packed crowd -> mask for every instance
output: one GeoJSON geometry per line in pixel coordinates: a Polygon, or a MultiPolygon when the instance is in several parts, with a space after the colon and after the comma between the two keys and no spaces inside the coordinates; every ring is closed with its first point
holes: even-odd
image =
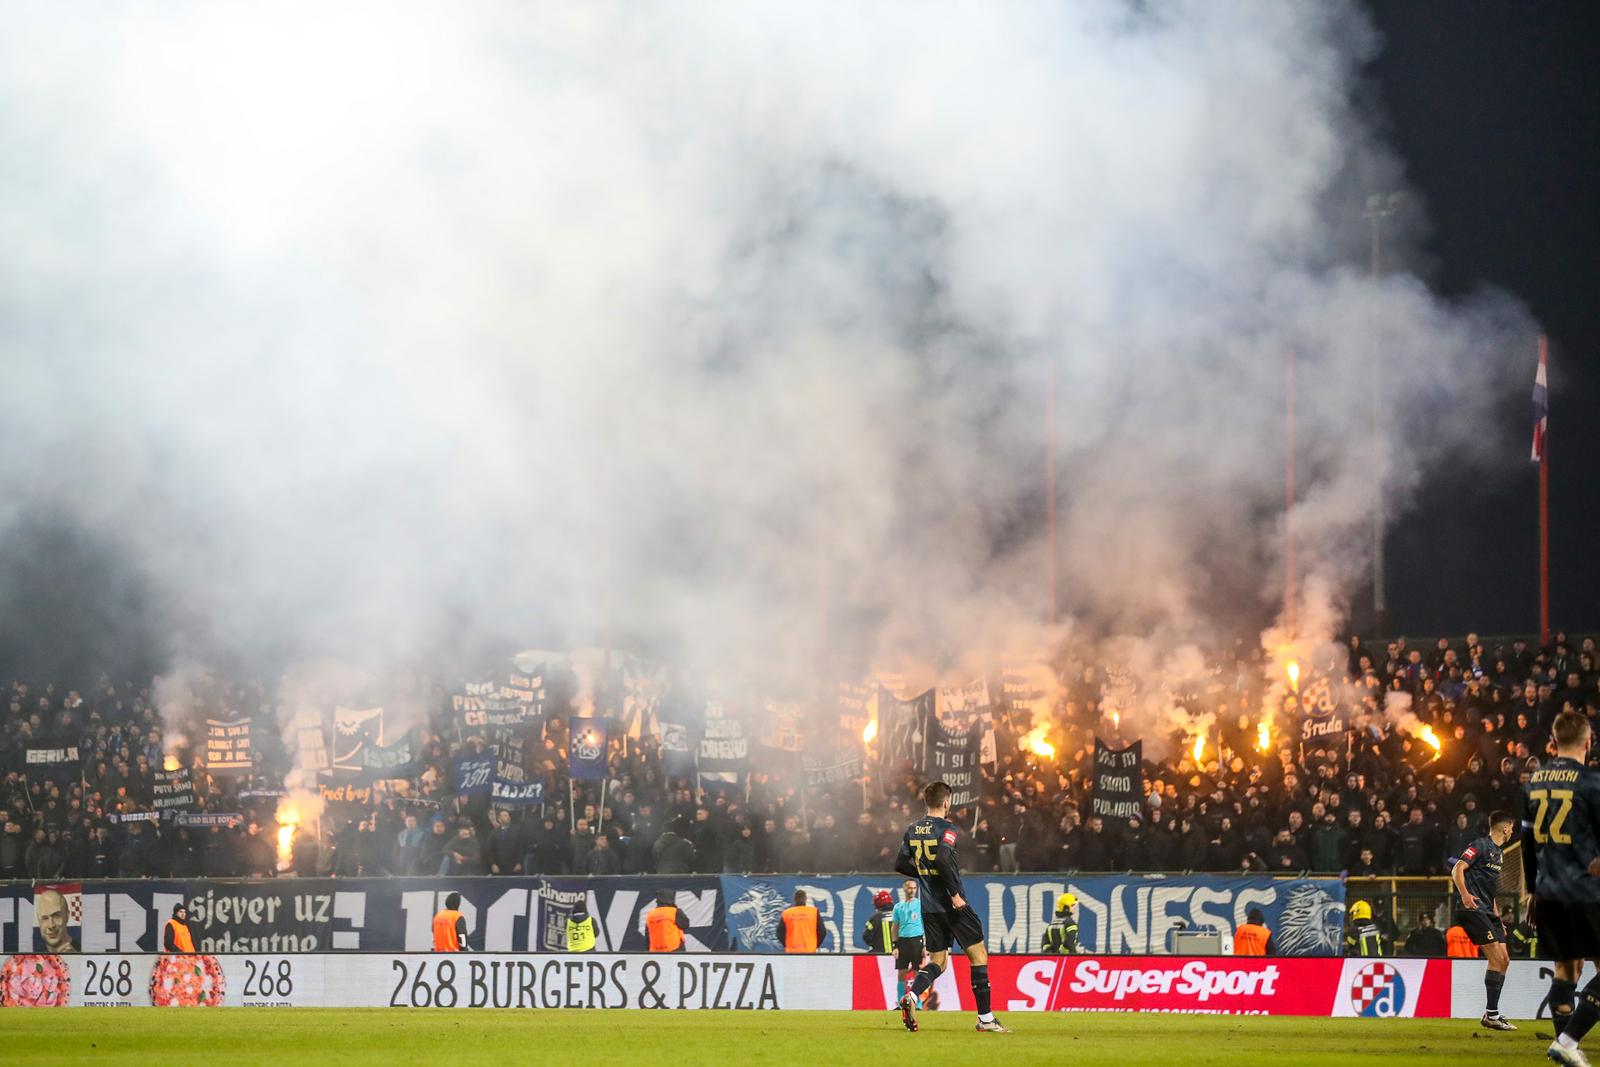
{"type": "MultiPolygon", "coordinates": [[[[486,746],[451,714],[451,686],[431,686],[412,775],[379,780],[291,826],[279,824],[287,760],[276,730],[257,731],[254,770],[244,775],[207,774],[192,751],[173,745],[150,684],[102,680],[81,690],[50,683],[11,682],[0,718],[0,878],[581,874],[889,870],[904,825],[916,815],[914,768],[878,765],[871,745],[860,775],[809,789],[797,759],[756,760],[737,788],[701,789],[698,778],[667,775],[658,737],[611,736],[607,782],[568,782],[566,717],[549,714],[531,726],[523,764],[530,779],[545,781],[543,804],[507,806],[452,791],[454,761],[486,746]],[[195,809],[228,818],[184,824],[149,817],[158,772],[176,763],[195,768],[195,809]],[[42,762],[30,752],[77,750],[71,761],[42,762]]],[[[1400,639],[1374,648],[1353,637],[1343,661],[1312,669],[1262,728],[1263,702],[1274,700],[1267,657],[1240,645],[1216,655],[1206,683],[1182,698],[1205,728],[1198,751],[1183,730],[1140,734],[1114,704],[1102,667],[1062,664],[1062,684],[1040,723],[1001,704],[994,711],[996,761],[982,768],[982,802],[957,814],[971,832],[962,862],[974,871],[1178,871],[1437,875],[1483,829],[1488,812],[1517,804],[1520,780],[1544,753],[1549,724],[1564,707],[1599,715],[1595,641],[1559,636],[1543,649],[1518,640],[1489,649],[1470,635],[1419,649],[1400,639]],[[1091,813],[1095,737],[1111,745],[1144,740],[1142,816],[1114,826],[1091,813]],[[1312,688],[1338,728],[1307,740],[1299,727],[1312,688]],[[1047,738],[1053,755],[1028,739],[1047,738]]],[[[191,694],[195,712],[219,708],[276,722],[272,685],[209,678],[191,694]]]]}

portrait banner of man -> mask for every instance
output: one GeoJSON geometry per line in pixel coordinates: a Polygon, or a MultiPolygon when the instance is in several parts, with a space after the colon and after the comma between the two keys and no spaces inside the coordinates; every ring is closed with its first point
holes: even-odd
{"type": "Polygon", "coordinates": [[[39,940],[43,951],[55,954],[78,952],[78,947],[73,933],[82,926],[82,886],[78,883],[35,884],[34,891],[34,910],[39,940]]]}

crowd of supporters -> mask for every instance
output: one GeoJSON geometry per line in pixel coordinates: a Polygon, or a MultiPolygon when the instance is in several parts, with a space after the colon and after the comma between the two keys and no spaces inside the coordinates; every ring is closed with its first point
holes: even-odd
{"type": "MultiPolygon", "coordinates": [[[[1202,729],[1199,759],[1185,730],[1124,715],[1106,681],[1116,666],[1061,663],[1059,692],[1043,713],[1052,756],[1023,741],[1041,725],[1000,706],[994,713],[996,760],[982,768],[982,801],[956,815],[970,831],[962,862],[976,871],[1175,871],[1437,875],[1483,829],[1489,811],[1517,806],[1521,779],[1546,751],[1549,723],[1566,706],[1593,717],[1600,711],[1594,639],[1484,644],[1472,636],[1414,648],[1402,639],[1370,647],[1353,637],[1339,663],[1308,664],[1303,685],[1283,693],[1269,681],[1275,664],[1242,644],[1212,656],[1205,683],[1180,697],[1202,729]],[[1095,737],[1114,745],[1145,741],[1143,816],[1112,826],[1091,813],[1095,737]],[[1332,708],[1337,730],[1306,741],[1299,728],[1308,698],[1332,708]]],[[[657,737],[611,737],[607,783],[567,781],[566,717],[548,714],[531,727],[523,761],[528,776],[546,783],[543,804],[500,807],[487,795],[457,795],[451,779],[456,758],[484,750],[485,739],[459,727],[448,685],[425,686],[415,774],[373,782],[281,833],[278,818],[287,762],[276,727],[255,733],[255,770],[245,775],[208,774],[191,748],[173,744],[170,708],[157,709],[157,682],[100,680],[77,689],[58,682],[10,681],[0,713],[0,879],[221,876],[319,876],[888,871],[903,828],[916,814],[913,769],[878,766],[869,747],[861,776],[807,789],[798,762],[755,763],[736,789],[706,789],[695,777],[668,776],[657,737]],[[148,820],[158,771],[176,760],[195,769],[196,809],[237,817],[215,826],[148,820]],[[70,750],[76,759],[30,762],[29,752],[70,750]]],[[[282,723],[274,685],[204,675],[184,692],[182,715],[250,715],[259,722],[282,723]]],[[[1139,681],[1118,677],[1118,694],[1139,681]]]]}

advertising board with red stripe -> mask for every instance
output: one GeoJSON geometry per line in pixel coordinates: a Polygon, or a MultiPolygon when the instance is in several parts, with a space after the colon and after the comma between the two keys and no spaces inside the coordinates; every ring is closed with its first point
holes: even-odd
{"type": "MultiPolygon", "coordinates": [[[[988,970],[997,1011],[1138,1011],[1309,1016],[1448,1017],[1451,1006],[1451,978],[1449,961],[1306,959],[1216,957],[1045,957],[991,956],[988,970]]],[[[883,1009],[894,1003],[895,977],[892,961],[882,957],[856,957],[854,1007],[865,1010],[883,1009]]],[[[940,1010],[973,1010],[967,961],[959,958],[934,986],[940,1010]]]]}

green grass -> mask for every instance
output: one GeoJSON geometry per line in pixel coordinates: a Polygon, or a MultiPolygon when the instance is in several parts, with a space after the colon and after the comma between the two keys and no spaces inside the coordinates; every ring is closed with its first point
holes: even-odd
{"type": "Polygon", "coordinates": [[[1047,1063],[1096,1064],[1337,1065],[1447,1065],[1536,1062],[1547,1043],[1533,1036],[1549,1023],[1527,1023],[1515,1034],[1490,1034],[1471,1020],[1343,1020],[1169,1015],[1012,1013],[1001,1017],[1016,1030],[1010,1035],[976,1035],[970,1014],[926,1013],[921,1033],[907,1034],[893,1013],[553,1010],[239,1009],[75,1009],[0,1009],[0,1062],[7,1064],[162,1064],[221,1063],[231,1067],[303,1063],[456,1065],[476,1062],[618,1064],[892,1064],[916,1056],[934,1062],[973,1062],[977,1057],[1018,1067],[1047,1063]]]}

